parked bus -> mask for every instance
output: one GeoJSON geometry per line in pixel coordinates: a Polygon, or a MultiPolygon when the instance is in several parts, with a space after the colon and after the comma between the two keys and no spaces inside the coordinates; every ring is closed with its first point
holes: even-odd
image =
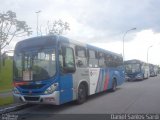
{"type": "Polygon", "coordinates": [[[14,55],[14,80],[13,78],[14,86],[13,93],[15,100],[20,102],[33,103],[39,103],[59,105],[67,102],[76,100],[80,104],[86,101],[87,96],[104,91],[109,90],[115,91],[117,86],[122,84],[124,81],[124,73],[123,60],[121,55],[112,52],[96,47],[86,44],[78,42],[62,36],[43,36],[39,37],[30,38],[26,40],[18,42],[15,48],[14,55]]]}
{"type": "Polygon", "coordinates": [[[141,80],[148,78],[150,75],[149,71],[149,67],[147,63],[144,62],[139,60],[133,59],[134,60],[129,60],[124,62],[125,67],[125,71],[126,77],[128,81],[141,80]]]}
{"type": "Polygon", "coordinates": [[[158,74],[160,74],[160,66],[158,66],[158,74]]]}
{"type": "Polygon", "coordinates": [[[157,76],[158,72],[158,66],[151,64],[149,64],[149,69],[151,78],[152,77],[157,76]]]}

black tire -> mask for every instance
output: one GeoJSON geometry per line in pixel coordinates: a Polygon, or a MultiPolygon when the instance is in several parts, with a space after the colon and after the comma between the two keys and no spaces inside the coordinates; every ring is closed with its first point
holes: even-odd
{"type": "Polygon", "coordinates": [[[145,78],[143,73],[143,77],[142,80],[146,79],[145,78]]]}
{"type": "Polygon", "coordinates": [[[115,79],[114,79],[112,83],[112,85],[111,92],[112,92],[116,91],[117,85],[117,83],[115,79]]]}
{"type": "Polygon", "coordinates": [[[79,88],[78,89],[78,97],[76,102],[78,103],[76,104],[81,104],[85,102],[87,98],[87,92],[85,84],[80,84],[79,88]]]}
{"type": "Polygon", "coordinates": [[[147,73],[147,78],[148,80],[149,76],[147,73]]]}

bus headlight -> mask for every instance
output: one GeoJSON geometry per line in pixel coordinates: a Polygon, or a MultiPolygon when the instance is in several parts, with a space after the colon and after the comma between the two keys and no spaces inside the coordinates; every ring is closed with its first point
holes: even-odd
{"type": "Polygon", "coordinates": [[[55,83],[53,84],[45,90],[44,94],[51,94],[57,89],[58,85],[58,83],[55,83]]]}
{"type": "Polygon", "coordinates": [[[20,94],[19,90],[15,87],[13,89],[14,94],[20,94]]]}
{"type": "Polygon", "coordinates": [[[142,77],[142,74],[139,74],[135,77],[140,78],[142,77]]]}

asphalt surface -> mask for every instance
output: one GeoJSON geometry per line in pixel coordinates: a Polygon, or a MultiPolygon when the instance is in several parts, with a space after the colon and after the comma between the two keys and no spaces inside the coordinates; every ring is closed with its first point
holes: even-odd
{"type": "Polygon", "coordinates": [[[123,85],[119,86],[115,92],[103,92],[99,94],[91,96],[89,98],[85,103],[81,105],[77,105],[73,102],[72,102],[58,106],[50,105],[35,105],[31,107],[10,113],[11,114],[19,114],[23,120],[38,119],[47,119],[45,120],[52,119],[55,115],[60,114],[97,114],[128,113],[133,113],[137,114],[142,113],[149,113],[160,114],[160,75],[156,77],[151,77],[148,79],[142,81],[130,82],[125,82],[123,85]]]}

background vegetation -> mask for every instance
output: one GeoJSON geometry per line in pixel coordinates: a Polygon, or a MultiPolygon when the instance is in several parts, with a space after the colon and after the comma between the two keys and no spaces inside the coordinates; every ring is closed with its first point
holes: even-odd
{"type": "Polygon", "coordinates": [[[0,72],[0,92],[4,91],[11,90],[13,86],[12,87],[12,82],[13,72],[12,73],[13,69],[12,65],[13,67],[12,57],[11,59],[10,57],[5,60],[5,65],[2,65],[2,68],[0,72]]]}

